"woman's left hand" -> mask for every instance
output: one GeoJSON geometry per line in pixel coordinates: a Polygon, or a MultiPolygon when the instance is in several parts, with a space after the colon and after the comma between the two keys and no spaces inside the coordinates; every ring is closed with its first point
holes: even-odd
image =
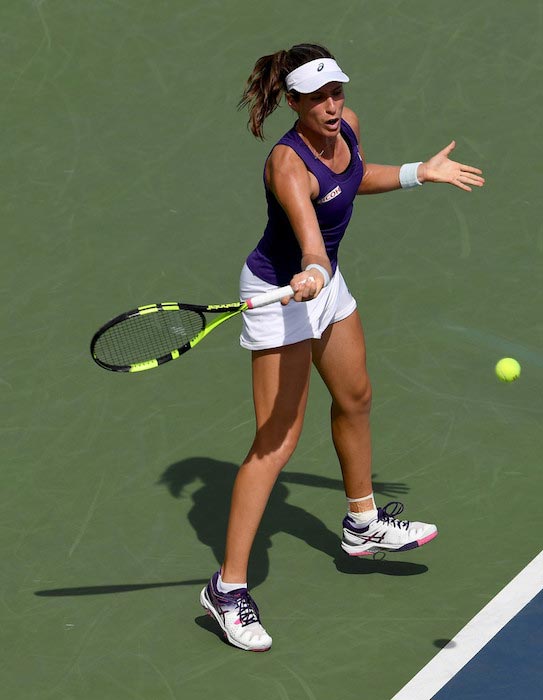
{"type": "Polygon", "coordinates": [[[421,164],[418,169],[417,176],[420,182],[426,182],[447,183],[455,186],[463,190],[471,192],[473,187],[482,187],[485,182],[480,169],[471,166],[458,163],[449,159],[449,155],[454,149],[456,145],[454,139],[450,144],[427,161],[421,164]]]}

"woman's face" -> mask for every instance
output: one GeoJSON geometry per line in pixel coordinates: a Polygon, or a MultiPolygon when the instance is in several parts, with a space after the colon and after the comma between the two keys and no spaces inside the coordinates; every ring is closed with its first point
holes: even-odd
{"type": "Polygon", "coordinates": [[[297,112],[302,126],[321,136],[330,137],[338,135],[340,131],[341,119],[345,100],[342,83],[331,81],[316,91],[308,94],[300,94],[297,101],[289,96],[288,103],[293,110],[297,112]]]}

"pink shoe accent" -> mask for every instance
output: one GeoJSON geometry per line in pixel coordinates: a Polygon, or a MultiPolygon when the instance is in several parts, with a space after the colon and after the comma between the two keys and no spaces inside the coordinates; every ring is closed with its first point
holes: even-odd
{"type": "Polygon", "coordinates": [[[422,546],[436,537],[438,533],[437,530],[435,532],[422,539],[417,541],[418,546],[422,546]]]}

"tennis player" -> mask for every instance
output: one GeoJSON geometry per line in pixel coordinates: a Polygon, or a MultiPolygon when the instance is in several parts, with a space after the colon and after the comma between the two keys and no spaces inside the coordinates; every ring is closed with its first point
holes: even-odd
{"type": "Polygon", "coordinates": [[[262,237],[247,259],[241,274],[241,299],[291,283],[295,297],[243,315],[241,346],[252,351],[252,371],[256,429],[255,439],[237,475],[232,496],[224,562],[201,593],[199,602],[215,617],[230,643],[244,650],[263,651],[271,647],[272,639],[261,624],[259,609],[247,590],[247,567],[252,544],[276,478],[293,453],[301,433],[313,363],[331,394],[331,423],[333,442],[341,467],[347,502],[341,546],[351,557],[409,550],[431,541],[437,534],[436,525],[397,519],[404,506],[396,502],[378,509],[373,498],[371,466],[370,417],[371,387],[366,368],[365,340],[357,307],[338,266],[338,249],[351,217],[355,195],[421,187],[426,182],[447,183],[466,191],[484,185],[481,170],[450,160],[454,141],[427,161],[394,166],[366,163],[361,144],[357,115],[345,106],[344,84],[350,81],[329,51],[320,45],[302,44],[258,59],[239,104],[249,108],[249,127],[255,136],[263,139],[263,123],[278,105],[283,94],[297,118],[293,127],[276,143],[265,163],[264,177],[269,219],[262,237]]]}

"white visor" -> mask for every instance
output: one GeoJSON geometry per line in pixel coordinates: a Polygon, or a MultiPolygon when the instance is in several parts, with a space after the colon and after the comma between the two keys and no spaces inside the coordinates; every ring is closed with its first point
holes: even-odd
{"type": "Polygon", "coordinates": [[[344,83],[349,82],[349,78],[341,69],[335,60],[330,58],[319,58],[304,64],[291,72],[287,75],[285,81],[288,92],[294,90],[300,93],[307,94],[316,91],[324,85],[330,82],[339,82],[344,83]]]}

